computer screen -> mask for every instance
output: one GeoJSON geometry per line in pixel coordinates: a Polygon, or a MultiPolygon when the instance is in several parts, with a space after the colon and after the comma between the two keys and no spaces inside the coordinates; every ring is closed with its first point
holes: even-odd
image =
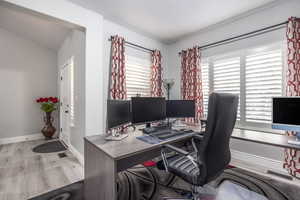
{"type": "Polygon", "coordinates": [[[132,122],[133,124],[146,123],[163,120],[166,118],[166,103],[165,98],[157,97],[133,97],[132,100],[132,122]]]}
{"type": "Polygon", "coordinates": [[[131,101],[119,100],[108,100],[107,103],[107,129],[118,127],[131,121],[130,102],[131,101]]]}
{"type": "Polygon", "coordinates": [[[300,119],[299,115],[300,111],[300,98],[298,97],[275,97],[277,98],[273,98],[273,112],[272,116],[273,118],[273,122],[272,127],[276,129],[286,130],[290,130],[299,131],[300,129],[300,119]]]}
{"type": "Polygon", "coordinates": [[[166,101],[166,116],[169,118],[182,118],[195,117],[195,101],[193,100],[170,100],[166,101]]]}

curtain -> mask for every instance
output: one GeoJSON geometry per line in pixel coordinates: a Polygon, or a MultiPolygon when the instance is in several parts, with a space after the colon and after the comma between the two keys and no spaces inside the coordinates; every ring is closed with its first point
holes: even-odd
{"type": "Polygon", "coordinates": [[[111,77],[110,86],[110,95],[111,99],[121,99],[119,100],[127,99],[126,83],[125,64],[125,42],[124,38],[118,36],[114,36],[112,37],[111,46],[111,70],[110,79],[111,77]]]}
{"type": "MultiPolygon", "coordinates": [[[[287,56],[287,61],[286,86],[286,96],[300,96],[300,20],[293,17],[288,20],[289,21],[287,29],[287,49],[288,47],[287,56]]],[[[300,151],[289,149],[285,149],[284,167],[291,175],[295,177],[300,178],[300,151]]],[[[287,132],[288,135],[294,135],[294,132],[287,132]]]]}
{"type": "Polygon", "coordinates": [[[187,50],[183,50],[181,53],[181,91],[182,99],[185,100],[195,100],[195,112],[196,114],[194,119],[188,119],[185,121],[189,122],[194,123],[199,123],[201,118],[203,117],[203,99],[202,82],[202,78],[200,62],[201,57],[199,48],[197,46],[195,47],[187,50]]]}
{"type": "Polygon", "coordinates": [[[151,71],[151,96],[154,97],[160,97],[163,95],[162,90],[162,73],[161,58],[162,60],[161,52],[158,50],[153,50],[155,51],[151,53],[151,60],[152,64],[151,71]]]}

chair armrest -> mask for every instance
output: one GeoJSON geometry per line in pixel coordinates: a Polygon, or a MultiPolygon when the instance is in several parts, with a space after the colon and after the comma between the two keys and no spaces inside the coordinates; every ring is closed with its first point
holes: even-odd
{"type": "Polygon", "coordinates": [[[203,137],[204,132],[201,132],[198,134],[193,135],[192,139],[203,140],[204,135],[203,137]]]}
{"type": "Polygon", "coordinates": [[[164,149],[168,149],[173,151],[179,154],[184,156],[188,156],[189,154],[190,153],[184,150],[168,144],[164,145],[163,145],[162,149],[163,147],[163,151],[164,149]]]}
{"type": "Polygon", "coordinates": [[[198,166],[203,164],[201,163],[199,163],[195,160],[194,159],[190,154],[190,153],[184,150],[171,145],[165,144],[167,145],[163,145],[161,152],[162,157],[163,161],[164,164],[167,172],[168,172],[168,161],[166,157],[166,154],[165,149],[168,149],[177,153],[181,155],[186,157],[188,159],[197,167],[200,167],[198,166]]]}

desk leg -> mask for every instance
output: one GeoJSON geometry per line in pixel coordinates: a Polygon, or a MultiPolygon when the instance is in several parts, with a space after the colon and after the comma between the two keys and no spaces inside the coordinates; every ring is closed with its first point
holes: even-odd
{"type": "Polygon", "coordinates": [[[85,162],[84,171],[85,175],[84,186],[84,194],[85,200],[117,200],[116,180],[117,174],[115,161],[105,154],[105,153],[98,149],[93,145],[86,141],[85,142],[85,162]]]}

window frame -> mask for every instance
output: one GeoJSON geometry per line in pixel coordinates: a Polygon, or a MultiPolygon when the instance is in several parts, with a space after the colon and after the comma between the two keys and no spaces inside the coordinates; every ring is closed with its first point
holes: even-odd
{"type": "Polygon", "coordinates": [[[229,53],[211,56],[204,56],[202,59],[208,62],[208,70],[209,78],[208,76],[209,84],[209,94],[214,91],[214,61],[222,59],[229,59],[235,57],[240,57],[240,119],[236,123],[236,128],[243,128],[255,130],[267,131],[271,130],[271,123],[267,123],[249,122],[246,121],[246,57],[252,53],[258,53],[264,51],[269,51],[276,50],[280,49],[282,53],[282,96],[285,96],[285,79],[286,81],[285,72],[287,64],[285,60],[286,52],[285,47],[284,49],[285,40],[282,41],[271,43],[264,45],[249,48],[231,52],[229,53]]]}
{"type": "Polygon", "coordinates": [[[128,54],[125,54],[125,67],[126,85],[127,95],[127,99],[129,99],[135,96],[129,96],[128,93],[128,85],[127,83],[128,79],[127,74],[128,66],[127,68],[128,62],[126,61],[131,60],[133,62],[140,63],[137,65],[142,65],[142,67],[149,67],[149,73],[150,71],[149,78],[149,90],[146,96],[145,95],[141,95],[141,93],[136,93],[139,94],[143,97],[151,96],[151,68],[152,64],[151,62],[151,58],[149,55],[149,60],[148,60],[145,58],[141,58],[137,56],[133,56],[128,54]],[[143,65],[144,63],[145,65],[145,66],[143,65]]]}

